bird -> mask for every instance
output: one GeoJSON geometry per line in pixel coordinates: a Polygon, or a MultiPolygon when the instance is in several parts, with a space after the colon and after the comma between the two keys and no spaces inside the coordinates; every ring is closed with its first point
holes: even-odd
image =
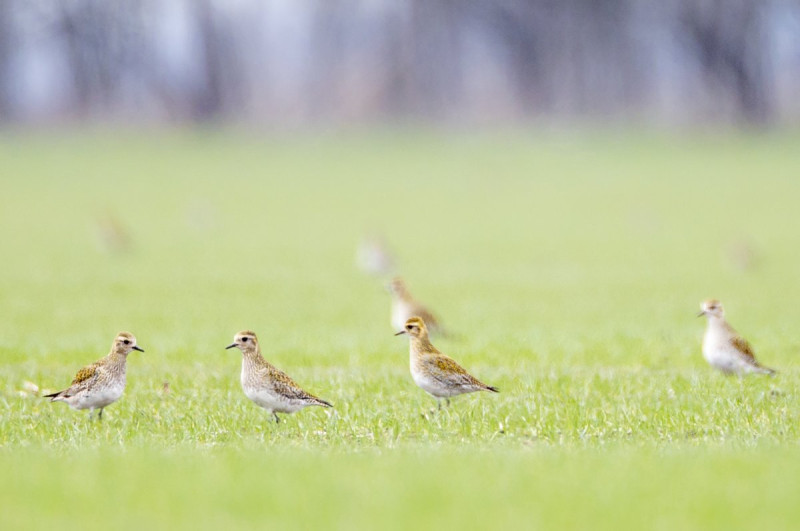
{"type": "Polygon", "coordinates": [[[128,230],[114,213],[109,212],[104,215],[97,218],[96,223],[96,229],[98,238],[98,242],[103,250],[110,253],[120,253],[130,250],[133,246],[133,241],[128,230]]]}
{"type": "Polygon", "coordinates": [[[707,316],[707,325],[702,344],[703,356],[710,365],[726,374],[732,374],[743,375],[751,373],[774,374],[775,370],[764,366],[756,361],[753,350],[749,343],[736,332],[726,321],[722,304],[717,299],[710,299],[701,303],[701,310],[697,317],[707,316]]]}
{"type": "Polygon", "coordinates": [[[391,323],[394,330],[403,329],[407,320],[413,317],[418,317],[424,320],[431,332],[435,333],[440,331],[440,326],[437,319],[433,315],[426,307],[415,300],[409,292],[403,279],[399,277],[395,277],[387,286],[388,291],[392,294],[391,319],[391,323]]]}
{"type": "Polygon", "coordinates": [[[263,357],[256,334],[248,330],[237,333],[234,337],[234,342],[225,349],[238,348],[243,354],[242,362],[241,383],[245,395],[257,405],[267,410],[273,417],[276,423],[281,422],[277,413],[294,413],[308,406],[333,407],[332,404],[305,391],[299,386],[285,373],[269,363],[263,357]]]}
{"type": "Polygon", "coordinates": [[[119,332],[115,338],[108,355],[92,364],[80,369],[68,389],[44,396],[52,401],[65,402],[74,409],[78,410],[89,409],[90,418],[95,409],[99,410],[97,417],[101,421],[103,409],[121,398],[126,385],[126,364],[128,354],[134,350],[145,352],[137,344],[136,338],[130,332],[119,332]]]}
{"type": "Polygon", "coordinates": [[[423,319],[417,316],[408,319],[405,323],[403,329],[396,333],[395,337],[406,333],[410,340],[410,369],[412,377],[416,385],[437,399],[438,408],[441,409],[441,400],[443,397],[449,406],[449,397],[471,392],[482,391],[499,392],[498,388],[485,384],[471,375],[455,361],[435,348],[429,340],[427,327],[423,319]]]}
{"type": "Polygon", "coordinates": [[[381,237],[377,235],[372,235],[363,238],[359,244],[356,251],[356,263],[360,270],[365,273],[374,276],[382,276],[391,274],[395,269],[394,258],[381,237]]]}

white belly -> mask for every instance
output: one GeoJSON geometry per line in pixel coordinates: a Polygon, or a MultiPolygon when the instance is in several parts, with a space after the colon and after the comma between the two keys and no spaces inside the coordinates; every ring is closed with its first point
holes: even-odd
{"type": "Polygon", "coordinates": [[[703,348],[704,357],[710,365],[726,373],[734,373],[739,372],[741,364],[737,359],[738,354],[730,349],[720,348],[710,348],[703,348]]]}
{"type": "Polygon", "coordinates": [[[289,400],[282,396],[262,389],[257,390],[253,389],[244,388],[245,395],[257,405],[271,412],[286,413],[293,413],[302,409],[309,404],[294,400],[289,400]]]}
{"type": "Polygon", "coordinates": [[[293,413],[302,409],[310,404],[297,400],[291,400],[275,392],[268,386],[255,386],[248,382],[244,365],[243,367],[241,377],[242,388],[246,397],[252,401],[257,405],[271,412],[286,413],[293,413]]]}
{"type": "Polygon", "coordinates": [[[753,372],[758,370],[754,365],[749,362],[745,355],[738,351],[731,342],[730,334],[718,333],[712,330],[711,332],[705,335],[703,342],[703,356],[710,365],[723,372],[729,374],[739,374],[753,372]]]}
{"type": "Polygon", "coordinates": [[[440,398],[450,397],[462,394],[472,391],[458,386],[448,386],[416,367],[412,359],[410,366],[411,375],[416,385],[428,393],[435,397],[440,398]]]}
{"type": "Polygon", "coordinates": [[[433,396],[439,398],[453,396],[460,393],[454,393],[452,389],[449,389],[435,380],[417,372],[412,371],[412,377],[416,385],[433,396]]]}
{"type": "Polygon", "coordinates": [[[120,399],[123,393],[125,385],[124,381],[120,382],[101,389],[89,390],[81,392],[72,397],[67,398],[65,401],[73,408],[77,410],[103,408],[120,399]]]}

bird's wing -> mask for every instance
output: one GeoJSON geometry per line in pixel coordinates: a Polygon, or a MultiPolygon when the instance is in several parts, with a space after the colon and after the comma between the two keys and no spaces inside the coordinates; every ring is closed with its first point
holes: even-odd
{"type": "Polygon", "coordinates": [[[100,371],[100,364],[96,362],[79,370],[71,383],[70,387],[62,391],[51,396],[57,396],[67,397],[72,396],[77,392],[92,384],[98,376],[100,371]]]}
{"type": "Polygon", "coordinates": [[[330,406],[330,404],[309,393],[304,390],[285,373],[279,369],[273,367],[265,368],[268,372],[268,378],[272,385],[275,392],[289,399],[309,401],[330,406]]]}
{"type": "Polygon", "coordinates": [[[453,359],[443,354],[428,357],[427,362],[429,373],[433,378],[449,386],[477,386],[483,388],[488,387],[472,376],[453,359]]]}
{"type": "Polygon", "coordinates": [[[731,340],[732,345],[745,357],[746,361],[754,365],[757,365],[752,347],[750,345],[745,339],[740,336],[734,336],[731,340]]]}
{"type": "Polygon", "coordinates": [[[98,373],[99,363],[94,363],[79,370],[72,382],[72,386],[73,385],[81,384],[91,379],[96,377],[98,373]]]}

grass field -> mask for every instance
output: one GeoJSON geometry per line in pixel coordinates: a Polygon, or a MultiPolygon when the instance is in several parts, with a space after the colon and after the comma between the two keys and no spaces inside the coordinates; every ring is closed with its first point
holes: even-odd
{"type": "Polygon", "coordinates": [[[800,216],[800,138],[795,134],[754,135],[538,134],[517,131],[504,133],[383,132],[275,138],[241,133],[105,133],[4,135],[0,140],[0,316],[0,529],[438,528],[793,529],[800,518],[800,399],[798,395],[800,216]],[[393,337],[384,281],[364,275],[353,265],[357,241],[370,231],[384,234],[412,291],[439,313],[452,336],[434,342],[501,393],[458,397],[442,412],[409,378],[407,339],[393,337]],[[255,329],[269,359],[311,391],[336,404],[334,412],[310,408],[275,425],[240,392],[240,352],[223,350],[238,329],[255,329]],[[79,367],[104,355],[118,330],[132,331],[147,353],[131,353],[125,397],[106,409],[102,423],[25,391],[26,381],[52,391],[65,387],[79,367]],[[694,317],[702,298],[720,297],[732,324],[752,342],[761,361],[780,370],[778,377],[726,378],[708,369],[699,351],[704,322],[694,317]],[[130,242],[119,251],[98,237],[108,217],[115,219],[130,242]]]}

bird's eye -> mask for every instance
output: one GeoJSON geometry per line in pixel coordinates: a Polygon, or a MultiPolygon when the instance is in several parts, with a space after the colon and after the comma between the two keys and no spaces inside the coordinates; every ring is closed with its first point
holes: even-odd
{"type": "Polygon", "coordinates": [[[246,337],[242,338],[243,343],[244,342],[246,342],[249,340],[247,339],[249,338],[246,337]]]}
{"type": "Polygon", "coordinates": [[[408,325],[406,328],[408,329],[406,330],[412,330],[413,328],[413,326],[412,325],[408,325]]]}
{"type": "Polygon", "coordinates": [[[130,344],[130,340],[126,339],[122,342],[127,345],[130,344]]]}

